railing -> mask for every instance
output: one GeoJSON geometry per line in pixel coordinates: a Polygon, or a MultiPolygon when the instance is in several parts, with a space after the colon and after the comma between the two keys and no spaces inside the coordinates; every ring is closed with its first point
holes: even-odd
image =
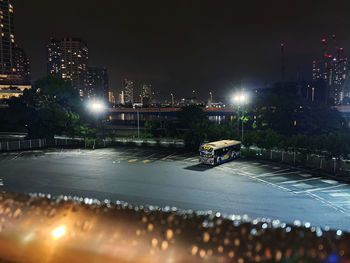
{"type": "Polygon", "coordinates": [[[322,170],[328,173],[338,174],[343,175],[350,175],[350,160],[346,160],[339,158],[328,158],[325,156],[317,154],[304,153],[297,151],[286,151],[274,149],[260,149],[254,146],[251,150],[245,149],[245,155],[255,158],[280,162],[288,164],[295,166],[300,165],[305,168],[311,169],[322,170]]]}
{"type": "Polygon", "coordinates": [[[64,146],[80,146],[84,144],[84,141],[81,139],[65,139],[59,138],[61,139],[38,139],[24,140],[0,142],[0,152],[3,151],[19,151],[24,150],[37,149],[49,147],[64,146]]]}
{"type": "Polygon", "coordinates": [[[309,223],[297,221],[291,224],[265,218],[257,220],[252,220],[246,216],[229,215],[223,216],[219,213],[211,212],[180,211],[173,207],[160,208],[152,206],[133,206],[121,201],[113,202],[106,200],[102,202],[94,199],[62,196],[58,199],[53,199],[48,195],[36,194],[31,196],[0,193],[0,218],[1,222],[0,241],[0,262],[87,262],[151,262],[156,263],[171,262],[175,263],[192,262],[339,262],[350,262],[350,235],[346,232],[313,226],[309,223]]]}

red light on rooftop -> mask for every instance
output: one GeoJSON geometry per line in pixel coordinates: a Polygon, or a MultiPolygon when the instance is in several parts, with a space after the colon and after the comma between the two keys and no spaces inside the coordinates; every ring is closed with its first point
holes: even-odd
{"type": "Polygon", "coordinates": [[[323,37],[322,42],[326,42],[326,39],[324,38],[323,37]]]}
{"type": "Polygon", "coordinates": [[[284,43],[282,41],[280,45],[282,47],[284,47],[284,43]]]}
{"type": "Polygon", "coordinates": [[[328,58],[332,58],[333,56],[332,55],[328,55],[328,58]]]}
{"type": "Polygon", "coordinates": [[[340,48],[341,52],[343,49],[344,48],[340,48]]]}

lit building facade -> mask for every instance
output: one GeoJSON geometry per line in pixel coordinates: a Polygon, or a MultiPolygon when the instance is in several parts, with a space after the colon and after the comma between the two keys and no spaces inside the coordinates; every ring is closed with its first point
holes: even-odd
{"type": "Polygon", "coordinates": [[[141,94],[141,103],[145,106],[147,106],[151,104],[152,98],[152,88],[150,84],[144,84],[142,85],[141,94]]]}
{"type": "Polygon", "coordinates": [[[110,104],[116,104],[116,100],[113,92],[111,91],[109,91],[108,94],[108,100],[110,104]]]}
{"type": "Polygon", "coordinates": [[[8,99],[12,97],[18,97],[22,95],[24,90],[27,89],[31,89],[31,86],[29,85],[0,85],[0,100],[3,100],[8,99]]]}
{"type": "Polygon", "coordinates": [[[109,80],[107,70],[106,68],[88,67],[88,71],[87,76],[88,80],[87,97],[90,99],[97,99],[95,98],[101,99],[105,101],[109,101],[109,80]]]}
{"type": "Polygon", "coordinates": [[[48,74],[65,79],[71,81],[73,87],[78,90],[81,98],[88,97],[88,70],[87,66],[88,60],[88,49],[87,44],[80,39],[76,38],[64,38],[59,40],[57,39],[51,39],[47,47],[47,70],[48,74]]]}
{"type": "Polygon", "coordinates": [[[328,102],[334,105],[340,105],[347,93],[344,89],[344,84],[348,76],[348,59],[344,54],[344,50],[342,47],[338,47],[334,34],[331,39],[322,39],[322,55],[320,59],[312,61],[312,75],[313,81],[323,80],[327,86],[327,92],[328,102]]]}
{"type": "Polygon", "coordinates": [[[30,84],[31,82],[31,78],[30,61],[24,50],[16,46],[14,49],[13,56],[14,54],[14,66],[16,70],[16,75],[19,75],[21,79],[21,83],[24,84],[30,84]]]}
{"type": "Polygon", "coordinates": [[[134,82],[130,80],[126,79],[124,79],[122,83],[122,96],[123,96],[122,101],[123,103],[121,104],[133,104],[134,102],[134,82]]]}
{"type": "Polygon", "coordinates": [[[14,9],[12,5],[9,0],[0,1],[0,36],[1,34],[0,43],[0,75],[9,75],[14,74],[16,70],[14,66],[13,55],[15,44],[14,21],[14,9]]]}
{"type": "Polygon", "coordinates": [[[14,8],[9,0],[1,0],[0,3],[0,83],[7,85],[26,85],[30,84],[30,64],[29,59],[25,53],[24,50],[18,47],[15,42],[14,15],[14,8]]]}

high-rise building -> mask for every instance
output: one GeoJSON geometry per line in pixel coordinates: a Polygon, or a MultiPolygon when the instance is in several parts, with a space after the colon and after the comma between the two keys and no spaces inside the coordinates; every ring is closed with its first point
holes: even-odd
{"type": "Polygon", "coordinates": [[[313,60],[312,65],[312,75],[313,81],[323,80],[327,86],[327,102],[332,104],[337,105],[341,104],[344,98],[344,84],[347,77],[347,65],[348,63],[347,58],[344,54],[343,48],[338,46],[337,44],[335,35],[334,34],[330,40],[325,38],[321,40],[322,48],[322,55],[319,60],[313,60]]]}
{"type": "Polygon", "coordinates": [[[20,76],[21,80],[21,84],[30,84],[31,80],[30,61],[25,52],[25,51],[17,46],[14,49],[13,55],[14,67],[16,70],[16,74],[20,76]]]}
{"type": "Polygon", "coordinates": [[[1,84],[6,85],[26,85],[30,84],[30,69],[29,60],[27,56],[23,50],[16,45],[15,41],[14,18],[14,8],[9,0],[2,0],[0,3],[0,80],[1,84]]]}
{"type": "Polygon", "coordinates": [[[150,84],[144,84],[143,83],[141,92],[142,104],[145,106],[147,106],[151,103],[152,99],[152,89],[150,84]]]}
{"type": "Polygon", "coordinates": [[[90,100],[90,98],[98,98],[103,100],[107,102],[109,99],[109,82],[107,70],[106,68],[88,67],[88,74],[87,72],[88,80],[87,96],[90,100]]]}
{"type": "Polygon", "coordinates": [[[111,104],[116,104],[116,100],[114,94],[114,92],[110,91],[108,93],[108,102],[111,104]]]}
{"type": "Polygon", "coordinates": [[[122,82],[122,89],[123,99],[122,97],[123,104],[133,104],[134,102],[134,82],[127,79],[124,79],[122,82]]]}
{"type": "Polygon", "coordinates": [[[47,47],[47,68],[48,74],[72,81],[71,82],[74,88],[78,90],[81,98],[87,97],[88,83],[88,73],[87,69],[88,57],[88,49],[87,44],[80,39],[76,38],[64,38],[59,40],[57,39],[51,39],[47,47]]]}
{"type": "Polygon", "coordinates": [[[15,46],[14,19],[14,9],[12,5],[9,0],[0,1],[0,32],[1,36],[0,41],[0,75],[10,75],[14,74],[16,70],[14,66],[13,57],[13,51],[15,46]]]}

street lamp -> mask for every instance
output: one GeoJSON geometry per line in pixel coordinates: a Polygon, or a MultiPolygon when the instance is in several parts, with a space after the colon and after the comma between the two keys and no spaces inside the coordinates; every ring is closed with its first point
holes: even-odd
{"type": "Polygon", "coordinates": [[[139,116],[139,112],[138,108],[134,105],[133,107],[134,111],[136,108],[137,114],[137,125],[138,139],[140,136],[140,131],[139,116]]]}
{"type": "MultiPolygon", "coordinates": [[[[233,101],[236,106],[237,104],[238,109],[237,110],[237,117],[238,135],[239,133],[239,110],[242,105],[243,108],[243,105],[248,103],[248,97],[246,93],[238,93],[233,96],[233,101]]],[[[242,118],[242,133],[241,138],[243,141],[244,131],[244,118],[242,118]]],[[[242,117],[244,117],[243,114],[243,109],[242,112],[242,117]]]]}
{"type": "Polygon", "coordinates": [[[174,106],[174,94],[172,92],[171,95],[172,107],[174,106]]]}
{"type": "Polygon", "coordinates": [[[99,101],[91,101],[90,103],[89,101],[88,108],[94,113],[100,113],[104,112],[105,108],[105,106],[103,102],[99,101]]]}
{"type": "MultiPolygon", "coordinates": [[[[104,102],[103,101],[93,100],[94,101],[89,101],[87,107],[88,105],[88,109],[96,116],[96,121],[97,125],[96,125],[98,128],[99,121],[99,117],[102,116],[106,109],[106,106],[104,102]]],[[[101,123],[102,135],[104,139],[104,132],[102,120],[101,118],[101,123]]]]}

